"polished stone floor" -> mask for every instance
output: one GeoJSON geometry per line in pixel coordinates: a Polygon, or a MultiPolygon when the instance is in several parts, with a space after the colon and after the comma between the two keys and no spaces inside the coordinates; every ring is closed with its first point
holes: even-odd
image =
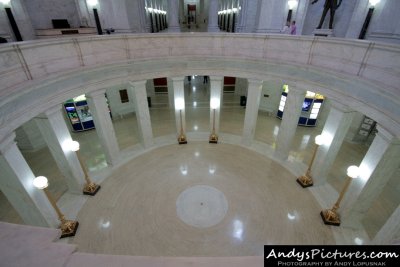
{"type": "Polygon", "coordinates": [[[264,244],[335,244],[330,228],[323,224],[318,215],[319,206],[311,194],[304,190],[295,183],[293,175],[272,160],[238,146],[223,144],[213,145],[206,142],[191,142],[184,146],[172,145],[159,148],[139,157],[120,168],[102,184],[102,188],[96,197],[89,199],[79,214],[80,231],[70,242],[78,245],[78,250],[83,252],[157,256],[229,256],[262,255],[264,244]],[[184,198],[189,206],[206,217],[199,221],[197,213],[186,212],[184,220],[180,219],[183,206],[180,198],[184,198]],[[187,198],[187,193],[191,193],[192,199],[187,198]],[[204,197],[198,196],[199,190],[204,197]]]}
{"type": "MultiPolygon", "coordinates": [[[[130,162],[113,173],[102,185],[102,189],[97,197],[89,199],[78,216],[82,228],[73,242],[79,244],[79,250],[90,252],[147,255],[212,255],[212,250],[217,255],[259,255],[258,245],[267,243],[284,244],[334,243],[330,231],[320,225],[319,208],[309,191],[301,190],[287,171],[267,158],[240,147],[225,145],[210,146],[207,142],[190,143],[186,146],[169,146],[157,149],[130,162]],[[203,230],[185,224],[177,217],[176,204],[178,196],[183,190],[196,185],[212,186],[223,193],[228,203],[228,210],[221,223],[203,230]],[[231,246],[213,250],[208,247],[209,243],[221,244],[222,240],[231,246]],[[235,228],[238,236],[242,230],[242,241],[232,235],[235,228]],[[322,232],[307,232],[310,225],[322,232]],[[306,207],[301,205],[303,200],[313,203],[306,207]],[[146,239],[158,241],[144,244],[146,239]],[[283,220],[280,228],[277,219],[283,220]],[[197,151],[200,156],[193,156],[197,151]],[[182,246],[174,243],[183,242],[182,246]]],[[[202,77],[195,77],[190,84],[186,82],[185,91],[187,132],[209,132],[209,85],[202,82],[202,77]]],[[[400,202],[400,169],[392,178],[363,221],[363,225],[370,238],[374,236],[400,202]]],[[[47,148],[32,152],[22,152],[35,175],[46,175],[49,179],[51,192],[57,200],[66,192],[67,186],[47,148]]],[[[339,192],[342,188],[347,166],[360,163],[368,148],[368,144],[356,144],[345,142],[341,148],[328,177],[328,183],[339,192]]],[[[90,172],[97,172],[108,169],[95,129],[81,133],[72,133],[72,137],[81,143],[81,153],[90,172]]],[[[168,107],[168,95],[156,95],[152,97],[153,104],[150,113],[154,137],[158,137],[175,134],[174,110],[168,107]]],[[[239,105],[239,96],[232,94],[224,94],[221,112],[220,132],[241,136],[245,109],[239,105]]],[[[297,160],[307,165],[311,158],[314,137],[322,131],[323,123],[314,128],[298,127],[290,155],[291,160],[297,160]]],[[[136,115],[128,114],[113,120],[120,150],[124,151],[140,144],[136,115]]],[[[280,119],[260,110],[254,139],[274,147],[276,138],[279,133],[280,119]]],[[[15,223],[24,223],[3,195],[0,191],[0,220],[15,223]]]]}

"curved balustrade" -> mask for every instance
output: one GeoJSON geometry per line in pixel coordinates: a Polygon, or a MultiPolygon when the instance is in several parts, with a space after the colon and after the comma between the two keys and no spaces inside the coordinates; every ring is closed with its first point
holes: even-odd
{"type": "Polygon", "coordinates": [[[56,105],[73,96],[131,80],[140,80],[158,77],[169,77],[195,74],[236,76],[245,78],[268,79],[279,79],[285,82],[294,82],[303,89],[317,91],[341,102],[373,118],[396,135],[400,136],[400,47],[396,46],[365,41],[315,37],[275,35],[188,33],[184,34],[131,35],[96,36],[68,39],[23,42],[16,44],[4,44],[0,49],[0,134],[6,134],[52,105],[56,105]]]}

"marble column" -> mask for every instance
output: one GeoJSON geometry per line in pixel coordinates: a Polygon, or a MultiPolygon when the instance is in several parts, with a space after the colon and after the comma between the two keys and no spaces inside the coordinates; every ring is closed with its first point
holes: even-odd
{"type": "Polygon", "coordinates": [[[304,25],[309,5],[310,7],[309,1],[299,0],[297,5],[295,14],[294,18],[292,15],[292,21],[294,20],[296,21],[297,35],[302,35],[304,25]]]}
{"type": "MultiPolygon", "coordinates": [[[[223,81],[223,77],[221,76],[211,76],[210,79],[210,88],[211,86],[210,93],[210,104],[211,106],[211,101],[213,101],[213,99],[217,99],[219,102],[218,108],[215,109],[215,133],[217,134],[219,133],[220,117],[220,113],[222,101],[222,97],[223,81]]],[[[213,128],[214,112],[210,105],[210,132],[211,132],[213,128]]]]}
{"type": "Polygon", "coordinates": [[[372,241],[372,244],[377,245],[389,245],[396,241],[398,245],[399,240],[394,240],[395,238],[400,236],[400,205],[399,205],[376,235],[372,241]]]}
{"type": "Polygon", "coordinates": [[[354,8],[350,22],[348,25],[347,31],[345,37],[347,38],[358,39],[360,33],[365,19],[367,15],[368,11],[369,1],[357,1],[354,8]]]}
{"type": "MultiPolygon", "coordinates": [[[[184,132],[186,132],[185,113],[185,107],[184,86],[184,77],[174,77],[176,78],[172,78],[172,82],[174,91],[174,103],[176,103],[177,99],[182,99],[183,101],[183,109],[181,110],[182,118],[182,128],[184,132]]],[[[175,106],[175,116],[177,133],[179,136],[181,129],[180,116],[180,112],[175,106]]]]}
{"type": "Polygon", "coordinates": [[[312,176],[314,181],[314,185],[320,185],[325,183],[327,179],[328,174],[334,162],[350,126],[352,122],[355,112],[337,102],[332,101],[332,105],[322,132],[321,134],[327,139],[327,143],[319,146],[311,171],[312,176]]]}
{"type": "Polygon", "coordinates": [[[146,149],[147,148],[152,147],[154,143],[150,116],[147,98],[146,85],[146,80],[142,80],[144,81],[129,82],[131,91],[133,96],[133,100],[135,108],[137,123],[138,121],[138,127],[142,143],[146,149]]]}
{"type": "Polygon", "coordinates": [[[208,27],[207,31],[210,32],[218,32],[220,31],[218,25],[218,1],[209,1],[209,5],[208,20],[208,27]]]}
{"type": "Polygon", "coordinates": [[[179,17],[179,1],[175,0],[168,0],[168,9],[167,13],[168,19],[168,32],[180,32],[179,17]]]}
{"type": "Polygon", "coordinates": [[[12,133],[0,142],[0,189],[25,223],[29,225],[44,227],[57,227],[59,223],[55,212],[44,192],[34,187],[33,182],[35,176],[14,141],[15,137],[15,133],[12,133]]]}
{"type": "Polygon", "coordinates": [[[62,105],[58,105],[49,109],[43,114],[34,119],[60,171],[65,178],[70,192],[73,193],[82,194],[82,190],[86,182],[85,183],[84,173],[77,157],[76,153],[69,150],[65,147],[65,142],[72,140],[69,130],[64,119],[64,115],[61,109],[62,105]]]}
{"type": "Polygon", "coordinates": [[[245,117],[243,129],[242,142],[245,146],[250,146],[254,138],[255,131],[260,101],[262,86],[262,80],[256,80],[248,79],[248,92],[247,97],[245,117]]]}
{"type": "Polygon", "coordinates": [[[382,192],[384,188],[399,166],[400,162],[400,140],[378,125],[377,129],[378,131],[372,143],[362,161],[359,167],[360,169],[360,177],[352,183],[344,200],[345,204],[342,211],[343,225],[351,227],[358,227],[360,222],[374,202],[382,192]]]}
{"type": "MultiPolygon", "coordinates": [[[[258,33],[264,33],[271,32],[272,25],[271,25],[274,15],[276,11],[274,7],[276,0],[260,0],[259,2],[257,16],[256,15],[255,32],[258,33]]],[[[280,1],[283,2],[285,1],[280,1]]]]}
{"type": "Polygon", "coordinates": [[[275,156],[282,160],[288,160],[289,154],[298,124],[299,118],[301,114],[302,107],[305,97],[306,91],[302,89],[298,89],[295,84],[289,84],[289,90],[284,110],[281,124],[279,128],[279,132],[277,137],[276,144],[275,156]]]}
{"type": "Polygon", "coordinates": [[[168,98],[169,108],[174,108],[174,91],[172,81],[170,78],[167,78],[168,95],[168,98]]]}
{"type": "Polygon", "coordinates": [[[114,128],[112,122],[108,105],[106,101],[105,94],[105,89],[104,89],[93,92],[86,95],[89,108],[92,115],[94,123],[96,128],[96,132],[99,137],[100,143],[103,149],[105,155],[106,161],[109,165],[115,165],[118,160],[119,152],[119,146],[116,137],[114,128]]]}

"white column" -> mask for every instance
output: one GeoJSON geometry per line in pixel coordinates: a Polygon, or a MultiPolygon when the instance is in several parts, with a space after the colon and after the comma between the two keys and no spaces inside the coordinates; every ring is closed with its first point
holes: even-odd
{"type": "Polygon", "coordinates": [[[393,244],[394,241],[399,241],[393,239],[399,236],[400,236],[400,205],[399,205],[376,235],[374,239],[372,240],[372,244],[377,245],[388,245],[393,244]]]}
{"type": "Polygon", "coordinates": [[[207,31],[210,32],[218,32],[220,31],[218,27],[218,1],[210,1],[209,3],[208,22],[208,27],[207,31]]]}
{"type": "Polygon", "coordinates": [[[258,7],[258,10],[256,18],[256,24],[255,22],[256,27],[255,32],[258,33],[266,33],[268,32],[279,33],[283,26],[283,22],[282,18],[288,15],[283,13],[287,10],[287,1],[277,0],[260,0],[258,7]]]}
{"type": "Polygon", "coordinates": [[[168,32],[180,32],[179,17],[179,1],[177,0],[168,0],[168,9],[167,13],[168,19],[168,32]]]}
{"type": "Polygon", "coordinates": [[[357,2],[355,5],[351,19],[350,24],[349,22],[345,38],[349,38],[358,39],[360,33],[365,19],[367,15],[368,11],[368,9],[369,1],[357,0],[357,2]]]}
{"type": "Polygon", "coordinates": [[[38,189],[33,186],[33,181],[35,176],[22,155],[14,141],[15,137],[15,133],[13,133],[1,141],[0,146],[0,188],[8,200],[26,224],[43,227],[57,227],[59,223],[55,212],[43,191],[38,189]]]}
{"type": "MultiPolygon", "coordinates": [[[[185,113],[185,107],[184,86],[184,77],[174,77],[176,78],[172,78],[172,82],[174,91],[174,103],[176,103],[177,99],[182,99],[183,101],[183,109],[181,110],[182,118],[182,127],[184,132],[186,132],[185,113]]],[[[175,108],[175,113],[176,125],[177,133],[179,136],[181,127],[180,122],[180,112],[179,110],[175,108]]]]}
{"type": "Polygon", "coordinates": [[[172,80],[169,78],[167,78],[168,93],[169,107],[169,108],[173,108],[174,106],[174,92],[172,80]]]}
{"type": "Polygon", "coordinates": [[[381,193],[386,185],[397,169],[400,163],[400,140],[394,137],[394,136],[378,125],[378,132],[362,161],[359,167],[360,169],[360,177],[354,181],[350,187],[344,201],[347,204],[343,206],[342,216],[344,225],[357,227],[366,213],[381,193]]]}
{"type": "Polygon", "coordinates": [[[332,101],[332,106],[322,132],[321,134],[328,140],[328,143],[319,146],[311,171],[312,176],[315,184],[316,185],[324,184],[327,180],[327,176],[334,162],[342,144],[350,126],[355,112],[344,106],[336,102],[332,101]]]}
{"type": "Polygon", "coordinates": [[[151,123],[149,110],[147,98],[146,85],[146,80],[142,80],[144,81],[129,82],[131,92],[132,92],[138,126],[139,132],[140,132],[141,140],[145,148],[149,148],[154,144],[152,128],[151,123]]]}
{"type": "Polygon", "coordinates": [[[245,146],[250,146],[254,138],[255,131],[257,119],[261,93],[262,87],[262,80],[254,80],[248,79],[248,92],[247,97],[245,117],[243,129],[242,142],[245,146]]]}
{"type": "Polygon", "coordinates": [[[105,89],[90,93],[86,95],[89,108],[92,115],[94,123],[96,128],[96,132],[98,136],[104,152],[106,160],[109,165],[115,165],[118,159],[119,153],[119,146],[117,141],[108,106],[105,96],[105,89]]]}
{"type": "Polygon", "coordinates": [[[297,35],[302,35],[303,30],[308,8],[310,4],[311,3],[307,0],[300,0],[298,1],[298,5],[296,8],[296,13],[295,17],[291,17],[293,18],[291,19],[296,21],[297,31],[297,35]]]}
{"type": "MultiPolygon", "coordinates": [[[[220,112],[222,101],[221,97],[222,95],[223,81],[223,77],[221,76],[211,76],[210,79],[210,88],[211,86],[210,93],[210,103],[215,99],[220,102],[219,103],[218,108],[215,109],[215,133],[217,134],[219,133],[220,117],[220,112]]],[[[212,108],[210,108],[210,132],[212,131],[213,127],[214,112],[212,108]]]]}
{"type": "Polygon", "coordinates": [[[277,137],[276,144],[275,156],[282,160],[287,160],[295,134],[300,116],[306,92],[305,90],[296,88],[296,85],[292,84],[293,85],[289,84],[289,90],[283,114],[282,121],[279,128],[279,132],[277,137]]]}
{"type": "Polygon", "coordinates": [[[49,109],[42,115],[35,118],[35,121],[59,169],[65,178],[70,192],[81,194],[84,186],[86,182],[85,181],[84,174],[75,152],[68,150],[65,146],[65,142],[72,140],[70,133],[67,126],[61,109],[61,105],[58,105],[49,109]]]}

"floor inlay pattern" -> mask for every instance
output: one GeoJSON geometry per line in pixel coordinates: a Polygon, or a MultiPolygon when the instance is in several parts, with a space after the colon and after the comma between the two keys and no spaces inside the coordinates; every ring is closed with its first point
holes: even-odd
{"type": "Polygon", "coordinates": [[[187,145],[170,145],[158,148],[140,156],[114,171],[112,175],[101,184],[102,188],[96,196],[89,198],[78,214],[79,230],[71,242],[78,245],[78,251],[85,252],[107,254],[149,256],[248,256],[263,255],[263,245],[268,244],[336,244],[330,227],[323,224],[319,214],[321,208],[308,190],[300,187],[292,174],[275,162],[257,153],[239,146],[220,143],[216,145],[205,142],[190,141],[187,145]],[[189,224],[182,221],[178,214],[180,200],[189,202],[184,211],[194,205],[199,205],[191,212],[209,216],[209,220],[201,220],[195,216],[189,224]],[[229,206],[214,207],[214,211],[203,210],[201,206],[220,205],[225,202],[220,194],[224,195],[229,206]],[[219,218],[212,218],[212,213],[219,214],[219,218]]]}
{"type": "Polygon", "coordinates": [[[228,202],[223,193],[216,188],[204,185],[196,185],[198,186],[191,187],[182,192],[179,196],[176,203],[177,209],[177,214],[180,219],[187,224],[195,227],[204,228],[213,226],[219,223],[225,216],[228,209],[228,202]]]}

